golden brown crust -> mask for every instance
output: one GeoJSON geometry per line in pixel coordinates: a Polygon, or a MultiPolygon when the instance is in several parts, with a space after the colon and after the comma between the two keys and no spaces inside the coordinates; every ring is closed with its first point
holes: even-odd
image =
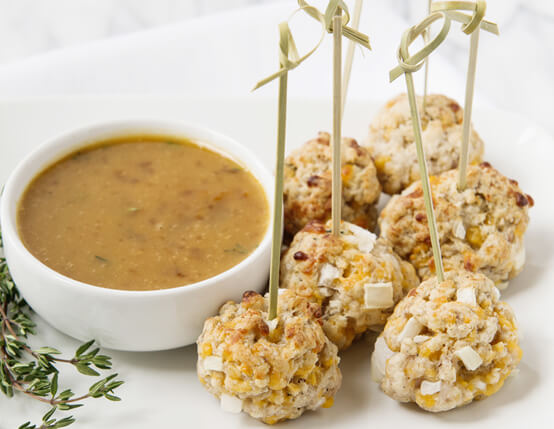
{"type": "MultiPolygon", "coordinates": [[[[410,111],[408,100],[406,94],[401,94],[388,102],[385,106],[374,118],[370,126],[368,144],[368,148],[375,161],[378,176],[384,192],[392,195],[400,192],[410,184],[419,178],[419,172],[410,111]]],[[[455,101],[443,95],[437,94],[432,94],[427,97],[426,110],[422,113],[422,97],[417,98],[421,117],[424,147],[430,175],[435,175],[457,167],[462,128],[463,110],[455,101]]],[[[472,128],[470,136],[470,142],[469,163],[476,164],[482,160],[484,145],[478,134],[472,128]]]]}
{"type": "MultiPolygon", "coordinates": [[[[468,270],[482,272],[498,284],[515,277],[523,268],[524,256],[524,245],[523,236],[529,222],[528,209],[533,203],[521,190],[516,182],[505,177],[487,163],[476,166],[469,166],[467,177],[467,189],[460,193],[456,187],[458,170],[452,170],[430,178],[435,213],[445,269],[458,269],[463,267],[468,270]]],[[[423,280],[435,273],[421,185],[419,181],[413,184],[401,194],[393,197],[381,213],[379,221],[382,236],[390,241],[395,251],[403,258],[411,262],[423,280]]]]}
{"type": "Polygon", "coordinates": [[[213,394],[220,398],[228,394],[241,402],[241,409],[252,416],[270,424],[287,419],[297,418],[305,411],[330,406],[334,396],[341,384],[341,375],[338,367],[339,359],[336,346],[327,339],[320,325],[320,306],[289,291],[280,294],[278,318],[268,322],[268,298],[253,292],[246,292],[240,304],[231,301],[223,305],[218,315],[206,320],[203,331],[198,340],[198,376],[203,385],[213,394]],[[214,370],[211,362],[215,360],[222,368],[214,370]]]}
{"type": "Polygon", "coordinates": [[[322,306],[323,316],[323,327],[328,337],[341,349],[347,348],[355,338],[372,326],[384,324],[394,305],[412,288],[417,287],[418,279],[412,266],[398,257],[387,242],[383,239],[376,240],[370,252],[361,251],[351,240],[354,236],[347,221],[341,223],[341,237],[334,237],[330,232],[330,221],[326,226],[317,222],[312,222],[296,235],[289,249],[283,256],[281,266],[281,287],[288,288],[322,306]],[[366,284],[391,283],[393,301],[387,308],[369,308],[365,300],[365,290],[366,284]],[[330,276],[323,273],[329,270],[330,276]]]}
{"type": "Polygon", "coordinates": [[[517,365],[521,358],[521,350],[518,344],[517,328],[514,315],[508,304],[499,300],[500,294],[491,280],[481,274],[462,271],[451,271],[446,273],[445,281],[439,284],[435,277],[424,282],[398,304],[388,321],[380,338],[384,339],[391,355],[385,361],[385,371],[380,384],[385,393],[401,402],[415,402],[424,409],[435,412],[448,410],[491,395],[501,388],[506,378],[517,365]],[[475,365],[469,369],[460,354],[464,348],[477,357],[475,365]],[[436,392],[430,394],[423,388],[423,383],[435,383],[436,392]],[[406,325],[417,323],[418,328],[407,335],[406,325]]]}
{"type": "MultiPolygon", "coordinates": [[[[331,217],[331,156],[330,137],[328,133],[320,132],[317,138],[309,141],[300,148],[292,152],[286,159],[284,174],[284,199],[285,229],[287,233],[292,235],[301,229],[311,220],[325,221],[331,217]]],[[[370,229],[376,226],[377,213],[375,206],[381,191],[372,159],[367,150],[359,145],[353,138],[343,138],[342,147],[342,193],[343,199],[342,214],[344,219],[370,229]]]]}

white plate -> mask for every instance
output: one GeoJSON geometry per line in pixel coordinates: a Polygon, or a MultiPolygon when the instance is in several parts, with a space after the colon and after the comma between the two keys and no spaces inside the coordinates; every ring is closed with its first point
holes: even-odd
{"type": "MultiPolygon", "coordinates": [[[[532,195],[537,205],[530,211],[531,221],[527,236],[528,261],[523,273],[513,281],[503,296],[515,309],[524,336],[521,343],[524,353],[519,375],[509,379],[499,393],[490,398],[450,412],[435,415],[421,411],[414,406],[400,404],[388,398],[370,381],[369,370],[370,351],[366,341],[360,341],[342,355],[343,386],[338,394],[334,408],[307,413],[299,419],[285,425],[290,428],[342,427],[349,428],[391,427],[436,428],[470,423],[472,428],[519,427],[525,421],[530,428],[546,427],[554,384],[554,229],[551,218],[554,214],[554,205],[551,187],[554,182],[554,141],[529,121],[511,114],[495,111],[475,110],[474,124],[486,143],[486,159],[507,176],[517,179],[525,192],[532,195]]],[[[176,118],[208,126],[235,138],[251,148],[268,164],[273,165],[275,141],[275,104],[274,100],[234,99],[197,100],[182,98],[122,98],[96,97],[0,101],[0,183],[4,182],[17,161],[40,142],[66,129],[105,119],[137,117],[176,118]]],[[[119,404],[102,400],[88,400],[84,408],[73,411],[78,420],[77,427],[84,429],[100,428],[137,429],[172,427],[210,428],[267,427],[245,415],[230,415],[221,411],[217,400],[205,391],[197,380],[195,371],[196,351],[192,347],[159,353],[136,353],[108,352],[113,358],[114,368],[127,383],[117,392],[124,400],[119,404]]],[[[288,149],[298,146],[318,131],[331,129],[331,109],[328,101],[310,100],[291,100],[289,104],[288,149]]],[[[13,428],[27,420],[38,422],[46,407],[20,395],[10,400],[0,396],[0,428],[13,428]]],[[[364,140],[369,120],[379,106],[370,102],[349,104],[344,122],[344,134],[364,140]]],[[[70,354],[78,344],[39,320],[39,334],[31,340],[33,344],[55,346],[70,354]]],[[[76,393],[86,389],[93,381],[67,370],[62,377],[76,393]]]]}

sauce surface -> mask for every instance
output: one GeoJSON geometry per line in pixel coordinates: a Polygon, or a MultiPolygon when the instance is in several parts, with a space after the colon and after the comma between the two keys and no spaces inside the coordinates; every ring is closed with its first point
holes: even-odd
{"type": "Polygon", "coordinates": [[[127,138],[102,142],[72,154],[54,164],[38,175],[25,191],[18,208],[18,224],[20,236],[28,250],[47,266],[68,277],[101,287],[126,290],[157,290],[186,285],[217,275],[242,261],[259,245],[267,229],[269,218],[269,208],[263,188],[252,174],[230,159],[185,140],[159,136],[133,136],[127,138]]]}

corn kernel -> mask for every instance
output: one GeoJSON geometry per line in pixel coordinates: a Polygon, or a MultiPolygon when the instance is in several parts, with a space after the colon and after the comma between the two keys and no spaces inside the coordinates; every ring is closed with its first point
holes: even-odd
{"type": "Polygon", "coordinates": [[[486,396],[490,396],[497,392],[503,385],[504,383],[505,377],[503,377],[500,381],[494,384],[487,385],[487,387],[484,393],[486,396]]]}
{"type": "Polygon", "coordinates": [[[278,418],[274,416],[272,416],[264,418],[264,423],[271,425],[272,425],[278,422],[279,420],[278,418]]]}
{"type": "Polygon", "coordinates": [[[383,170],[386,164],[387,163],[391,160],[390,156],[383,156],[385,155],[375,158],[374,162],[377,170],[383,170]]]}
{"type": "Polygon", "coordinates": [[[253,375],[253,372],[251,367],[247,365],[242,365],[241,368],[241,372],[247,376],[250,377],[253,375]]]}
{"type": "Polygon", "coordinates": [[[301,388],[299,384],[295,383],[291,383],[287,386],[287,390],[294,395],[298,394],[301,390],[301,388]]]}
{"type": "Polygon", "coordinates": [[[269,387],[274,390],[279,390],[285,387],[285,381],[281,378],[279,373],[273,372],[270,376],[269,387]]]}
{"type": "Polygon", "coordinates": [[[241,382],[237,382],[235,386],[233,386],[233,391],[236,393],[246,393],[251,391],[253,389],[252,388],[248,382],[244,381],[239,381],[241,382]]]}
{"type": "Polygon", "coordinates": [[[301,378],[305,378],[311,371],[313,367],[312,365],[307,365],[307,366],[299,368],[294,375],[299,377],[301,378]]]}
{"type": "Polygon", "coordinates": [[[423,395],[417,392],[416,397],[416,402],[426,408],[431,408],[435,405],[436,401],[434,395],[423,395]]]}
{"type": "Polygon", "coordinates": [[[200,354],[202,358],[209,356],[211,356],[213,352],[212,347],[213,346],[209,343],[203,343],[201,347],[201,351],[200,354]]]}
{"type": "Polygon", "coordinates": [[[314,369],[308,376],[306,380],[308,383],[314,386],[318,384],[319,378],[319,370],[315,369],[314,369]]]}
{"type": "Polygon", "coordinates": [[[483,243],[485,240],[485,238],[480,228],[476,226],[472,226],[467,229],[465,237],[469,244],[474,248],[480,248],[483,243]]]}
{"type": "Polygon", "coordinates": [[[353,175],[353,167],[351,164],[347,164],[343,166],[342,165],[342,170],[341,175],[343,183],[346,184],[350,181],[353,175]]]}
{"type": "Polygon", "coordinates": [[[321,407],[324,408],[329,408],[333,406],[334,404],[334,398],[332,397],[328,397],[322,405],[321,407]]]}
{"type": "Polygon", "coordinates": [[[333,358],[329,358],[323,362],[323,367],[325,368],[329,368],[333,366],[335,362],[335,359],[333,358]]]}
{"type": "Polygon", "coordinates": [[[495,352],[499,354],[502,354],[504,351],[505,347],[503,343],[497,343],[492,346],[492,347],[495,352]]]}
{"type": "Polygon", "coordinates": [[[426,377],[426,378],[433,379],[437,378],[438,374],[436,370],[433,368],[426,368],[424,373],[426,377]]]}

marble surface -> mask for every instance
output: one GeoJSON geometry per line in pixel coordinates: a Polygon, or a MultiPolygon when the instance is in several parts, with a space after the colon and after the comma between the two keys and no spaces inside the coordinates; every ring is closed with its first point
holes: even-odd
{"type": "MultiPolygon", "coordinates": [[[[275,25],[294,9],[296,2],[288,0],[48,0],[0,0],[0,97],[47,96],[66,94],[129,93],[216,95],[247,96],[254,81],[273,70],[275,62],[275,25]]],[[[554,80],[549,69],[554,59],[548,49],[554,46],[554,3],[541,0],[488,0],[488,15],[500,25],[501,38],[486,34],[481,37],[475,103],[515,112],[529,117],[554,133],[551,102],[554,98],[554,80]]],[[[395,65],[395,51],[402,31],[421,17],[426,6],[426,0],[365,0],[362,28],[371,35],[374,51],[365,55],[357,54],[349,97],[384,99],[404,89],[402,79],[390,86],[387,81],[387,71],[395,65]]],[[[462,101],[469,40],[456,29],[432,59],[430,91],[444,92],[462,101]]],[[[330,47],[326,42],[321,50],[295,73],[289,90],[292,97],[326,97],[331,93],[328,72],[330,47]]],[[[318,30],[298,18],[299,44],[309,46],[318,30]]],[[[267,88],[254,96],[273,96],[274,90],[267,88]]],[[[313,0],[315,4],[324,5],[324,1],[313,0]]]]}

